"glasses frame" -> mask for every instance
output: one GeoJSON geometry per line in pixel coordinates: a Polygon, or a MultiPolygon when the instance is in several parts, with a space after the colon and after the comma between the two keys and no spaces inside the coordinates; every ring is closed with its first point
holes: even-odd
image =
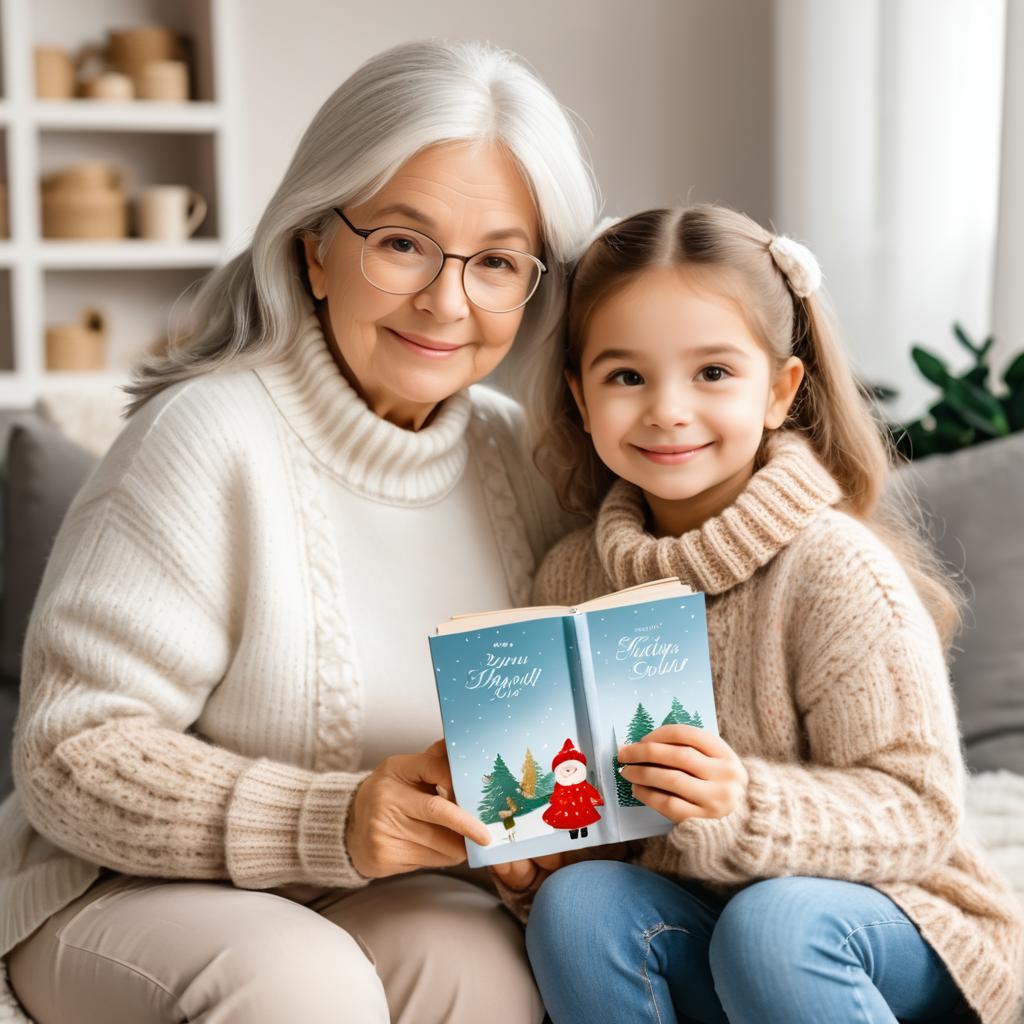
{"type": "Polygon", "coordinates": [[[417,294],[431,287],[441,274],[448,259],[455,259],[462,263],[460,283],[468,301],[484,311],[498,314],[502,313],[513,312],[525,306],[536,293],[542,278],[548,271],[547,266],[537,257],[523,251],[502,247],[489,247],[468,256],[447,252],[430,236],[418,229],[413,229],[403,225],[383,225],[371,229],[357,228],[347,217],[341,208],[333,206],[333,210],[350,230],[365,241],[374,232],[390,229],[394,230],[411,231],[431,241],[441,253],[443,259],[436,272],[429,282],[420,287],[408,292],[395,292],[381,287],[367,277],[363,260],[365,246],[360,255],[360,267],[364,277],[372,286],[385,293],[400,295],[417,294]],[[512,252],[532,260],[541,270],[532,291],[523,301],[507,310],[489,310],[472,299],[465,287],[465,272],[469,262],[478,256],[491,251],[500,251],[512,252]]]}

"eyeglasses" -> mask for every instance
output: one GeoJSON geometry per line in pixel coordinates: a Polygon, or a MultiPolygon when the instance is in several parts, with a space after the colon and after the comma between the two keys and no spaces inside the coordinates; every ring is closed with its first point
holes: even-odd
{"type": "Polygon", "coordinates": [[[361,258],[362,274],[371,285],[389,294],[415,294],[429,287],[439,276],[447,259],[456,259],[462,263],[462,286],[469,301],[482,310],[496,313],[511,312],[525,305],[536,291],[546,267],[538,258],[518,250],[499,248],[486,249],[469,256],[447,253],[430,237],[420,232],[400,226],[387,226],[371,229],[361,229],[354,226],[339,207],[333,209],[350,230],[363,239],[361,258]]]}

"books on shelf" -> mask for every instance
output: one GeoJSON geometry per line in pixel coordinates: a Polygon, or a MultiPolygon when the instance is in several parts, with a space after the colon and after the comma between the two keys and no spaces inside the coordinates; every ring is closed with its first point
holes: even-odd
{"type": "Polygon", "coordinates": [[[673,823],[635,798],[630,784],[619,775],[618,749],[666,723],[685,723],[717,732],[703,595],[671,578],[629,588],[573,607],[547,606],[457,616],[440,625],[429,639],[456,802],[482,820],[493,836],[488,847],[466,840],[469,865],[475,867],[666,833],[673,823]]]}

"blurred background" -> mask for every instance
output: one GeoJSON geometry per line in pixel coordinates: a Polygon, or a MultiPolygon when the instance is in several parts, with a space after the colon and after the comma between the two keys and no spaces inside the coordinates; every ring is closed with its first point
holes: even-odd
{"type": "Polygon", "coordinates": [[[951,333],[954,320],[977,342],[996,334],[988,357],[997,370],[1024,344],[1024,30],[1024,0],[526,0],[502,6],[459,0],[362,4],[314,0],[0,0],[0,178],[5,184],[0,252],[0,404],[29,404],[59,391],[114,388],[139,352],[160,343],[174,298],[193,280],[245,244],[311,115],[332,90],[366,57],[398,42],[431,35],[486,39],[523,54],[576,117],[612,216],[685,201],[721,200],[810,245],[821,261],[861,378],[897,390],[886,409],[902,420],[922,413],[936,392],[910,358],[917,342],[959,371],[973,358],[951,333]]]}

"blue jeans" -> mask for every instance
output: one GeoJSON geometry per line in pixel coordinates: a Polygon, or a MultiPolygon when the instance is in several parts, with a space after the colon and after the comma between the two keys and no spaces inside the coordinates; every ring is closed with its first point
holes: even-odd
{"type": "Polygon", "coordinates": [[[590,861],[562,868],[549,877],[538,893],[527,925],[526,940],[532,968],[550,1017],[557,1024],[620,1022],[662,1024],[691,1020],[705,1024],[877,1024],[940,1019],[962,1004],[960,993],[943,964],[912,923],[890,899],[870,886],[814,877],[786,877],[754,883],[726,901],[698,885],[673,881],[633,865],[609,861],[590,861]]]}

